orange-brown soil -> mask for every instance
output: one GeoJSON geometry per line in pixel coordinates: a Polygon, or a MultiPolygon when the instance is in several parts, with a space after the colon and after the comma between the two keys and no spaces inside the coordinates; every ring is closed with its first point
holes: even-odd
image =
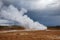
{"type": "Polygon", "coordinates": [[[5,30],[2,31],[0,31],[0,40],[60,40],[60,30],[54,29],[55,30],[50,30],[51,28],[47,30],[42,31],[44,30],[31,31],[16,31],[12,32],[14,31],[10,32],[9,33],[6,29],[5,31],[6,31],[8,32],[3,32],[5,30]]]}
{"type": "Polygon", "coordinates": [[[6,32],[4,33],[5,32],[0,32],[0,40],[60,40],[60,31],[56,31],[58,30],[54,31],[22,31],[10,32],[6,32]]]}

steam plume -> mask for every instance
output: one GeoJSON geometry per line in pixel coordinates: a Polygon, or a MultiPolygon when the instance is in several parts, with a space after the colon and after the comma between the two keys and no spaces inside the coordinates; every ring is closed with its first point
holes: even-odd
{"type": "Polygon", "coordinates": [[[43,25],[38,22],[35,22],[30,18],[26,15],[23,14],[28,12],[27,11],[25,8],[21,8],[21,10],[17,10],[19,9],[14,6],[15,5],[9,4],[8,6],[4,5],[4,4],[1,0],[0,3],[1,4],[0,7],[0,18],[3,18],[7,20],[10,20],[18,22],[20,26],[22,26],[27,29],[31,29],[40,30],[46,30],[47,28],[47,27],[43,25]]]}
{"type": "Polygon", "coordinates": [[[28,12],[27,11],[27,10],[23,8],[22,7],[20,11],[12,5],[11,5],[5,9],[2,9],[0,14],[1,16],[2,17],[8,20],[12,20],[16,21],[22,26],[27,29],[33,29],[40,30],[44,30],[48,28],[44,26],[38,22],[35,22],[26,15],[23,14],[28,12]]]}

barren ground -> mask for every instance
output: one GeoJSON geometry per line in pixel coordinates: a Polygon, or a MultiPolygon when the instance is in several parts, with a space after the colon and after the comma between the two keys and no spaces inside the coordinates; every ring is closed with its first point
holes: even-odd
{"type": "Polygon", "coordinates": [[[42,31],[43,30],[39,31],[41,30],[33,31],[25,31],[21,30],[23,31],[19,30],[15,31],[13,30],[11,30],[7,31],[9,30],[0,31],[0,40],[60,40],[60,30],[55,30],[57,29],[52,30],[48,29],[50,30],[46,30],[42,31]]]}

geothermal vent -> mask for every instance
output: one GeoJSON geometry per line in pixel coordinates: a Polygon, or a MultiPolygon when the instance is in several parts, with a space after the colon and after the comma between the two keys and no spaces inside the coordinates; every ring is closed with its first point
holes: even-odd
{"type": "Polygon", "coordinates": [[[20,10],[17,8],[12,4],[8,4],[8,6],[4,5],[4,2],[2,1],[0,1],[1,5],[0,6],[0,18],[2,18],[8,20],[7,22],[6,20],[7,24],[9,20],[10,21],[14,21],[18,23],[18,25],[22,26],[26,29],[30,29],[41,30],[46,30],[47,28],[47,27],[43,25],[38,22],[34,22],[31,18],[24,14],[28,12],[27,11],[25,8],[21,8],[20,10]]]}

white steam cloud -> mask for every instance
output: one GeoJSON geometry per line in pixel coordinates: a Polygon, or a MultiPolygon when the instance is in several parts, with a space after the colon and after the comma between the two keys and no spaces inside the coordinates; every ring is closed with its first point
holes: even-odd
{"type": "Polygon", "coordinates": [[[20,11],[12,5],[11,5],[5,9],[1,9],[1,14],[0,12],[1,17],[2,17],[8,20],[12,20],[16,21],[22,26],[27,29],[34,29],[39,30],[43,30],[47,29],[47,27],[43,25],[38,22],[35,22],[26,15],[23,14],[27,12],[27,10],[23,8],[22,7],[20,11]]]}

